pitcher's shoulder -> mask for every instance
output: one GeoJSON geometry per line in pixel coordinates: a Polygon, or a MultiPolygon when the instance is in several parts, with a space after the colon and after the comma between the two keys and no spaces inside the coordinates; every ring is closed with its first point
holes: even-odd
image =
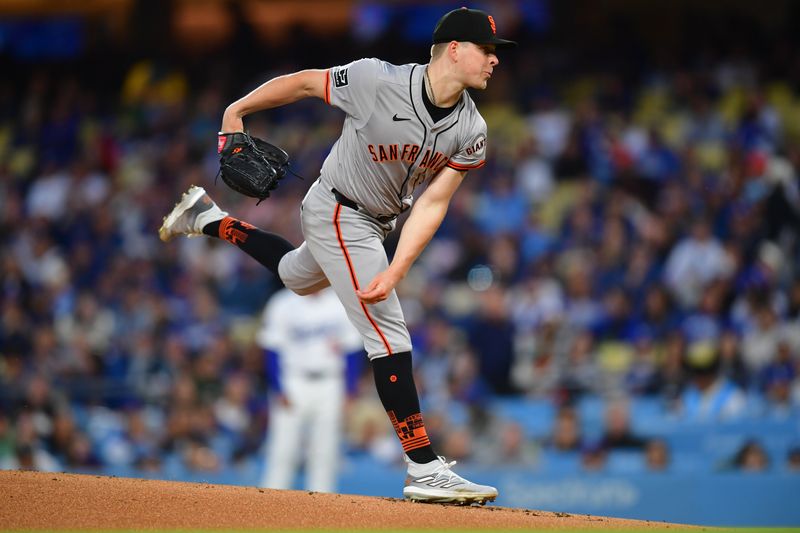
{"type": "Polygon", "coordinates": [[[462,111],[462,116],[466,125],[467,124],[485,131],[487,127],[485,120],[474,101],[470,96],[468,92],[464,90],[463,97],[464,107],[462,111]]]}
{"type": "Polygon", "coordinates": [[[403,81],[408,82],[410,76],[415,67],[421,66],[413,63],[397,65],[380,59],[375,59],[376,65],[379,69],[381,78],[387,81],[403,81]]]}

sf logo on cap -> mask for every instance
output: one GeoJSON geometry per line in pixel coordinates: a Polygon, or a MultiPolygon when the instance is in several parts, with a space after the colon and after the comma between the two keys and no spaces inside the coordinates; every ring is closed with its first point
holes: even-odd
{"type": "Polygon", "coordinates": [[[496,27],[495,22],[492,16],[490,15],[489,14],[488,18],[491,28],[493,34],[496,34],[496,27]]]}

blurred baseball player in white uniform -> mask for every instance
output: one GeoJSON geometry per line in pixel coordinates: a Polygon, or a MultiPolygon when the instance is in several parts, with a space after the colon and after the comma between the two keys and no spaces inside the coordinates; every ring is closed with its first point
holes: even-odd
{"type": "Polygon", "coordinates": [[[335,492],[346,394],[353,392],[360,362],[364,356],[362,337],[349,321],[335,293],[329,288],[304,298],[285,288],[271,297],[264,310],[262,327],[256,341],[267,353],[268,380],[271,388],[269,427],[266,454],[266,468],[260,484],[263,488],[292,489],[304,455],[305,463],[306,489],[319,492],[335,492]]]}
{"type": "Polygon", "coordinates": [[[397,65],[376,59],[363,59],[325,70],[306,70],[274,78],[228,106],[223,116],[218,146],[221,151],[229,134],[244,131],[243,116],[315,96],[345,112],[342,132],[303,201],[301,219],[305,242],[296,248],[280,236],[259,229],[222,211],[201,187],[191,187],[164,221],[159,233],[164,242],[178,235],[204,235],[224,239],[254,257],[297,294],[306,295],[331,285],[363,339],[372,366],[377,392],[404,450],[408,474],[403,492],[405,498],[425,502],[482,503],[496,499],[497,489],[468,481],[451,470],[454,464],[435,454],[427,434],[412,373],[411,340],[395,289],[439,227],[455,192],[469,171],[485,165],[487,127],[467,89],[484,89],[499,62],[496,50],[516,45],[497,36],[494,18],[482,11],[463,8],[444,14],[433,31],[430,63],[397,65]],[[403,227],[393,259],[389,262],[382,242],[395,225],[397,216],[410,208],[411,212],[403,227]],[[415,199],[414,192],[424,185],[424,191],[415,199]]]}

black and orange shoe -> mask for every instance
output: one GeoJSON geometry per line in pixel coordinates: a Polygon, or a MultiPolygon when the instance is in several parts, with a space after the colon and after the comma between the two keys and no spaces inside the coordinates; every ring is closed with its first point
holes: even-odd
{"type": "Polygon", "coordinates": [[[217,206],[202,187],[192,185],[183,195],[181,199],[164,219],[159,231],[159,236],[162,241],[166,242],[179,235],[185,235],[191,237],[202,235],[203,228],[208,224],[222,219],[228,215],[217,206]]]}

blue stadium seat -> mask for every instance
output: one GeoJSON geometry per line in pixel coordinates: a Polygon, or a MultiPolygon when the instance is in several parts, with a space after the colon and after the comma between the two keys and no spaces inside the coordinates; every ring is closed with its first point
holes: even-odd
{"type": "Polygon", "coordinates": [[[632,399],[630,403],[630,413],[631,427],[634,432],[638,434],[647,436],[663,434],[664,430],[675,424],[675,416],[667,410],[663,399],[658,397],[643,397],[632,399]]]}
{"type": "Polygon", "coordinates": [[[696,473],[709,471],[709,463],[708,459],[699,453],[676,451],[671,449],[670,454],[670,462],[668,471],[679,474],[696,473]]]}
{"type": "Polygon", "coordinates": [[[603,398],[595,396],[584,396],[578,401],[576,406],[584,437],[593,440],[598,438],[603,435],[604,420],[605,416],[606,402],[603,398]]]}
{"type": "Polygon", "coordinates": [[[541,468],[549,474],[567,475],[577,473],[581,471],[581,456],[579,452],[559,452],[546,450],[541,453],[540,462],[541,468]]]}
{"type": "Polygon", "coordinates": [[[646,472],[643,450],[613,450],[607,455],[606,472],[612,474],[640,474],[646,472]]]}
{"type": "Polygon", "coordinates": [[[502,418],[519,423],[529,438],[543,438],[550,434],[555,416],[556,409],[552,402],[545,400],[540,400],[509,398],[498,398],[492,401],[492,412],[502,418]]]}

